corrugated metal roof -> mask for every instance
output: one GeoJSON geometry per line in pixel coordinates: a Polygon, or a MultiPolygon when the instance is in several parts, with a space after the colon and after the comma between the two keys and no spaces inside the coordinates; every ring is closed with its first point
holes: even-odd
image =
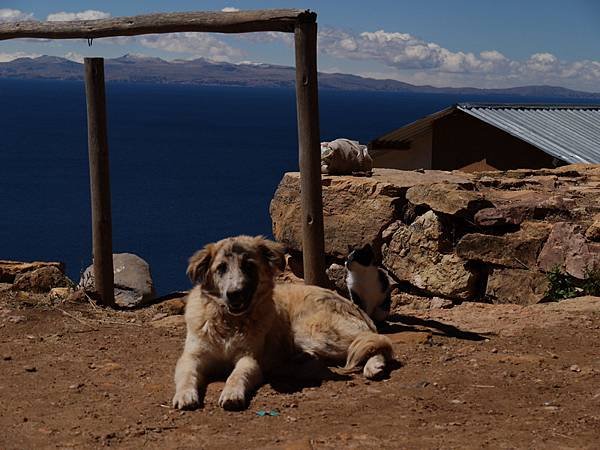
{"type": "Polygon", "coordinates": [[[557,158],[570,163],[600,163],[600,105],[535,104],[461,103],[433,114],[375,139],[372,143],[374,148],[388,144],[403,142],[431,129],[433,122],[457,111],[461,111],[502,130],[528,143],[557,158]]]}
{"type": "Polygon", "coordinates": [[[455,108],[496,127],[524,141],[561,160],[571,163],[600,163],[600,105],[542,105],[484,104],[458,104],[455,108]]]}

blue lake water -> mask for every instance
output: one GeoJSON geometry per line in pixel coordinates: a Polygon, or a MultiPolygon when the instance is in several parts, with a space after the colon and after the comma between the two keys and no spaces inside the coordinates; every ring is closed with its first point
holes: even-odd
{"type": "MultiPolygon", "coordinates": [[[[297,170],[297,139],[294,90],[285,89],[231,88],[109,83],[107,87],[112,193],[114,251],[137,253],[150,263],[158,293],[189,288],[185,273],[188,256],[206,243],[236,234],[270,234],[269,202],[284,172],[297,170]]],[[[65,261],[69,275],[75,280],[91,260],[91,232],[84,89],[82,82],[0,80],[0,259],[65,261]]],[[[324,91],[320,93],[321,140],[349,137],[366,142],[381,134],[460,101],[526,102],[561,101],[552,99],[324,91]]]]}

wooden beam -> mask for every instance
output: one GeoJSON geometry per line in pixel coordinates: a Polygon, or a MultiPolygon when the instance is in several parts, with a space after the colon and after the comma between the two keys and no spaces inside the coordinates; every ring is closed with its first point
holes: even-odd
{"type": "Polygon", "coordinates": [[[263,10],[228,12],[197,12],[163,13],[151,14],[127,17],[120,17],[96,20],[49,22],[32,21],[0,23],[0,40],[19,38],[74,39],[79,38],[87,39],[120,36],[128,36],[148,34],[180,32],[198,32],[241,33],[267,31],[294,32],[294,28],[297,22],[316,21],[316,13],[295,9],[279,9],[275,10],[263,10]]]}
{"type": "Polygon", "coordinates": [[[317,27],[316,22],[302,22],[297,24],[295,31],[296,87],[299,150],[299,158],[303,243],[303,263],[305,283],[326,286],[324,240],[323,210],[321,176],[319,115],[318,96],[317,63],[317,27]]]}
{"type": "Polygon", "coordinates": [[[88,139],[92,217],[93,263],[95,289],[100,298],[100,303],[107,306],[114,306],[114,282],[112,252],[112,230],[109,164],[105,94],[104,69],[104,58],[85,58],[84,62],[85,70],[85,85],[87,105],[88,139]]]}

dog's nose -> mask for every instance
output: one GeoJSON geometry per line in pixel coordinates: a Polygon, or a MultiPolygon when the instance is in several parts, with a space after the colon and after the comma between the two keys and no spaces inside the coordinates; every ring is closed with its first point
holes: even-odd
{"type": "Polygon", "coordinates": [[[239,305],[243,303],[244,299],[244,291],[240,289],[238,290],[228,290],[226,294],[228,302],[233,305],[239,305]]]}

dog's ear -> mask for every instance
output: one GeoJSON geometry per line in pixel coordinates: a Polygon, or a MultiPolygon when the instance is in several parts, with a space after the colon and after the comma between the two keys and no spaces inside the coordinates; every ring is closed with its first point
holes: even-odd
{"type": "Polygon", "coordinates": [[[202,283],[204,280],[210,266],[213,255],[214,244],[208,244],[202,249],[196,252],[189,260],[189,264],[186,272],[188,276],[193,283],[202,283]]]}
{"type": "Polygon", "coordinates": [[[260,235],[256,237],[260,254],[269,265],[274,273],[281,272],[285,269],[286,264],[285,255],[285,245],[266,239],[260,235]]]}

